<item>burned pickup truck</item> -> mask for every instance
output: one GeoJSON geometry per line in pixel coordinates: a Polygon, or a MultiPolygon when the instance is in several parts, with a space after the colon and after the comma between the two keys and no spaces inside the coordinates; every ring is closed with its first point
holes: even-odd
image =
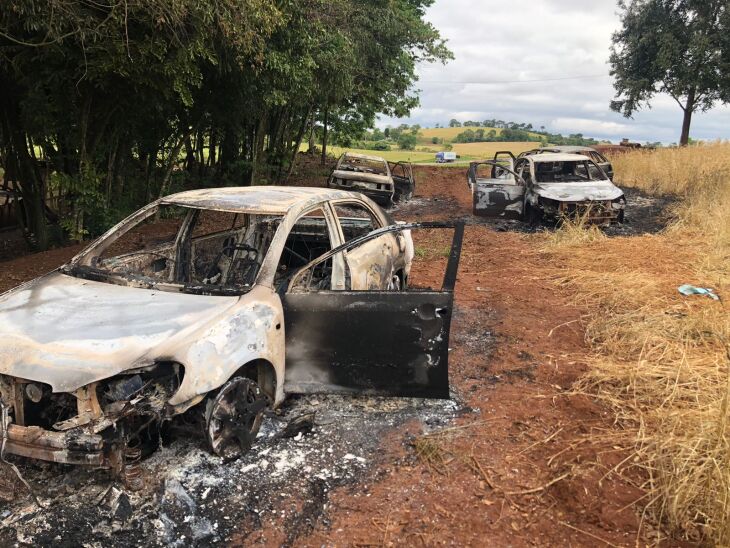
{"type": "Polygon", "coordinates": [[[623,192],[613,184],[606,174],[595,162],[583,155],[556,153],[544,153],[515,158],[510,152],[498,152],[492,160],[471,162],[467,177],[472,192],[473,213],[479,216],[523,219],[533,226],[545,218],[556,220],[581,217],[594,224],[607,224],[624,221],[625,198],[623,192]]]}
{"type": "Polygon", "coordinates": [[[346,152],[341,156],[328,180],[327,187],[336,189],[359,192],[364,194],[380,205],[389,206],[396,202],[409,200],[414,194],[416,184],[411,165],[405,162],[391,163],[380,157],[346,152]]]}
{"type": "Polygon", "coordinates": [[[155,435],[161,424],[184,415],[186,425],[196,425],[213,452],[227,459],[236,458],[252,445],[266,408],[280,405],[288,393],[351,393],[448,399],[448,346],[453,297],[463,226],[456,228],[446,279],[442,290],[410,290],[408,284],[414,250],[410,231],[419,226],[395,224],[383,210],[360,194],[333,190],[278,187],[250,187],[188,191],[158,200],[118,224],[61,268],[0,296],[0,431],[3,454],[110,469],[123,476],[128,463],[155,446],[155,435]]]}

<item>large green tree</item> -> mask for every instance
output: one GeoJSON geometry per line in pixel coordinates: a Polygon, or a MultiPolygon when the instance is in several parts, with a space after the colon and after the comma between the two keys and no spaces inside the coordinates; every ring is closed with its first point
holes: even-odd
{"type": "Polygon", "coordinates": [[[319,126],[325,150],[328,129],[347,134],[371,126],[377,114],[404,115],[419,102],[412,86],[418,61],[447,60],[450,55],[436,29],[424,20],[425,10],[434,0],[123,0],[6,0],[0,12],[0,167],[24,203],[22,219],[29,240],[40,248],[47,247],[49,222],[59,224],[73,239],[96,234],[128,211],[175,188],[282,181],[290,172],[303,139],[319,126]],[[61,197],[49,208],[48,196],[61,197]]]}
{"type": "Polygon", "coordinates": [[[628,117],[644,106],[648,105],[657,93],[666,93],[676,101],[684,112],[680,145],[688,145],[692,114],[709,110],[716,104],[730,102],[730,9],[727,0],[619,0],[622,28],[614,34],[610,57],[611,73],[615,80],[616,98],[611,104],[612,109],[628,117]]]}

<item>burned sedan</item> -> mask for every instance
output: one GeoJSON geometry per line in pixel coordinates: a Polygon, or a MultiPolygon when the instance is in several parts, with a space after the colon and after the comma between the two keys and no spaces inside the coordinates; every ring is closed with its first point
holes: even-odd
{"type": "Polygon", "coordinates": [[[276,187],[249,187],[188,191],[155,201],[117,225],[61,268],[0,296],[0,429],[3,453],[59,462],[107,468],[124,477],[127,468],[154,439],[160,425],[174,418],[199,428],[213,452],[227,459],[235,458],[251,447],[267,407],[276,407],[291,393],[361,393],[397,396],[448,398],[448,337],[462,226],[456,232],[444,289],[409,291],[408,282],[413,254],[412,225],[394,225],[388,215],[363,195],[335,190],[276,187]]]}
{"type": "Polygon", "coordinates": [[[391,163],[380,157],[346,152],[341,156],[328,180],[327,187],[336,189],[360,192],[364,194],[380,205],[389,206],[398,201],[405,201],[411,198],[415,191],[415,180],[411,165],[405,162],[391,163]]]}
{"type": "Polygon", "coordinates": [[[544,218],[556,219],[585,217],[588,222],[595,224],[609,224],[613,222],[623,222],[626,201],[623,192],[613,184],[603,170],[590,159],[583,155],[558,153],[544,153],[515,158],[509,153],[500,153],[492,160],[471,163],[468,174],[468,180],[473,196],[473,211],[475,215],[489,217],[520,218],[534,225],[544,218]]]}

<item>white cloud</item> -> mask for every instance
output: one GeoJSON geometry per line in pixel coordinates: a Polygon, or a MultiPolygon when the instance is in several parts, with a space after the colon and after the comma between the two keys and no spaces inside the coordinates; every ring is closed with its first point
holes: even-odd
{"type": "Polygon", "coordinates": [[[579,118],[558,118],[553,120],[550,126],[559,132],[566,133],[582,133],[586,135],[592,135],[596,134],[618,136],[622,136],[630,130],[630,127],[626,124],[614,122],[607,122],[593,119],[579,118]]]}
{"type": "MultiPolygon", "coordinates": [[[[620,25],[614,0],[514,0],[507,2],[492,0],[437,0],[426,15],[448,41],[456,59],[445,66],[440,64],[420,66],[417,88],[421,90],[421,107],[414,110],[408,120],[382,119],[378,125],[413,123],[424,125],[445,124],[452,118],[464,120],[493,118],[528,123],[564,133],[582,133],[598,138],[615,140],[625,137],[633,140],[675,142],[679,137],[682,112],[670,97],[656,97],[651,106],[628,120],[608,108],[614,94],[608,64],[611,35],[620,25]],[[524,80],[549,80],[542,82],[530,82],[524,80]],[[568,77],[581,78],[553,80],[568,77]]],[[[719,107],[707,113],[695,115],[691,136],[701,139],[730,138],[730,107],[719,107]]]]}

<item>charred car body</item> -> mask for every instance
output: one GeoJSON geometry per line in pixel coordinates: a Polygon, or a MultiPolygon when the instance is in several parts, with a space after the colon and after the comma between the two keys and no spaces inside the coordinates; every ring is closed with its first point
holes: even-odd
{"type": "Polygon", "coordinates": [[[577,154],[585,156],[589,158],[605,172],[609,179],[613,180],[614,172],[611,162],[600,152],[593,148],[585,146],[573,146],[564,145],[560,146],[546,147],[532,150],[521,153],[518,158],[536,154],[553,153],[558,153],[577,154]]]}
{"type": "Polygon", "coordinates": [[[278,406],[289,393],[363,393],[400,396],[448,398],[448,340],[455,278],[463,226],[457,229],[444,288],[437,291],[407,289],[414,246],[409,231],[417,225],[395,225],[379,207],[359,194],[333,190],[278,187],[251,187],[189,191],[158,200],[111,229],[62,268],[0,295],[0,430],[3,453],[111,469],[122,475],[160,425],[175,416],[188,417],[200,426],[213,452],[225,458],[235,458],[252,445],[267,406],[278,406]]]}
{"type": "Polygon", "coordinates": [[[603,170],[590,159],[583,155],[556,153],[541,153],[516,158],[509,152],[498,152],[492,160],[472,162],[467,175],[473,198],[473,211],[475,215],[490,217],[517,218],[536,224],[544,218],[561,219],[567,217],[585,216],[588,221],[595,224],[608,224],[614,222],[623,222],[626,201],[623,192],[613,184],[603,170]]]}
{"type": "Polygon", "coordinates": [[[401,162],[395,163],[388,162],[382,157],[358,154],[347,152],[340,157],[333,172],[329,177],[327,187],[336,189],[359,192],[364,194],[380,205],[389,206],[398,201],[405,201],[411,198],[415,191],[415,180],[410,163],[401,162]]]}

